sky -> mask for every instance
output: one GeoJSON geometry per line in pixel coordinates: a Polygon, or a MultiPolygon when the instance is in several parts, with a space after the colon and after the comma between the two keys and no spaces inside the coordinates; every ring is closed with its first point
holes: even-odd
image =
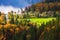
{"type": "Polygon", "coordinates": [[[2,5],[6,6],[10,5],[14,7],[22,8],[28,6],[32,4],[34,4],[38,2],[41,2],[43,0],[0,0],[0,5],[2,5]]]}
{"type": "Polygon", "coordinates": [[[0,0],[0,11],[7,13],[8,12],[12,10],[14,11],[18,11],[20,8],[24,8],[23,9],[28,6],[32,6],[30,5],[35,4],[42,1],[43,0],[0,0]]]}

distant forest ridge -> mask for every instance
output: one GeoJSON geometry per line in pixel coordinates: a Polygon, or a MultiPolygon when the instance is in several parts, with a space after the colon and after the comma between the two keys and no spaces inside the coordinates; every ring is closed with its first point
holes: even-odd
{"type": "Polygon", "coordinates": [[[51,2],[60,2],[60,0],[43,0],[43,1],[48,3],[51,2]]]}
{"type": "Polygon", "coordinates": [[[49,10],[54,11],[58,11],[59,10],[60,12],[60,2],[52,2],[48,3],[40,3],[34,4],[29,8],[35,9],[39,9],[41,12],[41,10],[45,10],[48,11],[49,10]]]}

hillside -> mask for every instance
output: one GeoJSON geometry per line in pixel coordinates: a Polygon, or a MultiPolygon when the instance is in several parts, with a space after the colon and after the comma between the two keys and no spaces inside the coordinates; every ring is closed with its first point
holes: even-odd
{"type": "Polygon", "coordinates": [[[38,3],[34,5],[34,6],[40,10],[56,10],[60,10],[60,2],[52,2],[48,3],[38,3]],[[43,8],[44,9],[42,9],[42,8],[43,8]]]}

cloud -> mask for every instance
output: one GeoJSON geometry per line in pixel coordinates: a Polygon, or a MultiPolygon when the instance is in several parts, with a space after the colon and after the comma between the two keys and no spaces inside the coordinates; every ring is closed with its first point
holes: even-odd
{"type": "MultiPolygon", "coordinates": [[[[18,12],[18,10],[19,10],[21,14],[21,9],[20,8],[16,8],[12,6],[5,6],[1,5],[0,7],[0,11],[5,13],[6,14],[11,11],[18,12]]],[[[23,9],[24,11],[24,8],[23,9]]]]}

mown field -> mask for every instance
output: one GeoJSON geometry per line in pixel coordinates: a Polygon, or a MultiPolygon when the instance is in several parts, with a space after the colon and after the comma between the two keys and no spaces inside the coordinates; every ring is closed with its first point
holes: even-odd
{"type": "Polygon", "coordinates": [[[48,22],[54,20],[52,19],[56,20],[56,18],[31,18],[26,20],[29,20],[34,23],[36,23],[41,26],[41,24],[44,24],[42,23],[46,24],[48,22]]]}

